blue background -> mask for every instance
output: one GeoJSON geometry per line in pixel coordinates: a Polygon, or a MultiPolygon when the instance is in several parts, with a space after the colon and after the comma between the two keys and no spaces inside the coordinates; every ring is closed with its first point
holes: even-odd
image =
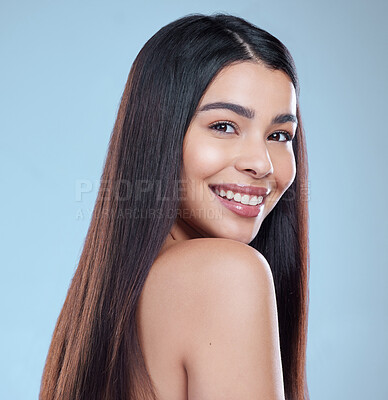
{"type": "Polygon", "coordinates": [[[388,85],[387,30],[388,3],[381,1],[260,1],[201,0],[185,3],[181,1],[146,1],[142,5],[125,1],[2,1],[0,7],[0,84],[1,264],[0,399],[37,399],[43,367],[53,330],[81,252],[97,192],[104,159],[121,97],[131,64],[144,43],[162,26],[189,13],[223,11],[240,16],[267,30],[286,44],[295,59],[301,85],[301,108],[307,139],[310,173],[310,242],[311,258],[309,326],[307,368],[309,386],[312,400],[345,399],[388,399],[386,368],[387,352],[387,291],[386,168],[388,141],[386,118],[388,85]],[[87,192],[77,198],[79,185],[87,192]]]}

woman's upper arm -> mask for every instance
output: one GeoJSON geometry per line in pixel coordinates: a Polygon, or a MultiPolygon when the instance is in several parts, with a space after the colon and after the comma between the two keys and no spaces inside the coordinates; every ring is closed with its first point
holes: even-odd
{"type": "Polygon", "coordinates": [[[279,400],[284,399],[284,394],[280,352],[276,301],[272,276],[268,263],[262,255],[247,245],[229,240],[217,240],[212,241],[212,252],[204,253],[206,257],[202,258],[200,249],[202,244],[206,247],[206,242],[199,243],[186,250],[194,256],[184,269],[190,271],[190,279],[182,300],[184,311],[184,347],[182,358],[188,377],[188,400],[245,400],[264,399],[279,400]]]}

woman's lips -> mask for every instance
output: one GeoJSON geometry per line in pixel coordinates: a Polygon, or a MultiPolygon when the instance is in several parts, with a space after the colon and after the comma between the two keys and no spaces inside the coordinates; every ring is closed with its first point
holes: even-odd
{"type": "MultiPolygon", "coordinates": [[[[222,197],[216,194],[215,188],[210,187],[213,192],[222,205],[236,214],[240,216],[247,217],[257,217],[261,211],[263,207],[265,200],[266,196],[260,195],[264,198],[261,203],[257,205],[247,205],[237,202],[232,199],[231,200],[222,197]]],[[[226,185],[222,185],[222,189],[226,190],[225,189],[226,185]]],[[[242,193],[241,191],[238,193],[247,194],[249,193],[242,193]]],[[[226,189],[231,190],[233,189],[226,189]]]]}

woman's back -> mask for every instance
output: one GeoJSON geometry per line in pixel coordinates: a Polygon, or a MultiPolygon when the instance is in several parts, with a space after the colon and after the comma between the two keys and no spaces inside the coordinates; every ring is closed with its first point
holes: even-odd
{"type": "Polygon", "coordinates": [[[137,322],[140,341],[146,364],[160,400],[188,399],[193,400],[244,399],[263,398],[284,399],[275,295],[271,272],[267,262],[261,254],[246,244],[232,240],[220,238],[201,238],[166,244],[151,268],[140,299],[137,322]]]}

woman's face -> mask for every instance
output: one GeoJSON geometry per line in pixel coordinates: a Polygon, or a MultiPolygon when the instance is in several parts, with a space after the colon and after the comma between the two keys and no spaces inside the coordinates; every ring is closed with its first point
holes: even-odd
{"type": "Polygon", "coordinates": [[[271,211],[295,178],[296,170],[295,160],[291,141],[296,131],[296,96],[294,87],[288,75],[278,70],[273,71],[262,65],[251,62],[239,62],[226,67],[219,73],[202,98],[185,136],[183,146],[182,187],[178,225],[192,237],[222,237],[248,243],[256,236],[264,219],[271,211]]]}

